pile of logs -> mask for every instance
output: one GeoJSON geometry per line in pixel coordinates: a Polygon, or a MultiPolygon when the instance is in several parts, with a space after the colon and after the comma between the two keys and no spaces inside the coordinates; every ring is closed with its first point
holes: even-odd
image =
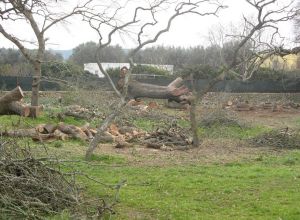
{"type": "Polygon", "coordinates": [[[100,116],[97,113],[97,112],[89,110],[89,109],[82,107],[78,105],[71,105],[66,107],[63,113],[60,113],[60,117],[69,116],[71,116],[75,118],[82,119],[92,119],[97,116],[100,116]]]}
{"type": "Polygon", "coordinates": [[[133,127],[127,126],[118,127],[115,123],[111,124],[106,134],[111,136],[113,139],[116,148],[121,148],[128,147],[131,145],[130,143],[137,139],[145,136],[146,134],[146,133],[137,129],[133,127]]]}
{"type": "Polygon", "coordinates": [[[17,114],[26,117],[30,115],[30,106],[27,105],[22,102],[23,97],[24,99],[24,94],[21,88],[18,86],[13,90],[0,97],[0,113],[1,115],[6,114],[17,114]]]}
{"type": "MultiPolygon", "coordinates": [[[[73,125],[69,125],[62,122],[56,124],[42,124],[38,125],[34,128],[26,129],[18,129],[12,130],[0,131],[0,135],[11,137],[27,137],[31,138],[36,141],[43,141],[60,140],[64,141],[68,139],[78,139],[83,141],[87,141],[92,140],[97,133],[97,130],[90,127],[88,123],[80,127],[73,125]]],[[[125,126],[118,128],[115,124],[111,124],[109,128],[101,137],[101,143],[116,143],[115,147],[121,148],[131,145],[127,142],[130,142],[139,137],[143,136],[145,133],[131,127],[125,126]]]]}
{"type": "Polygon", "coordinates": [[[83,125],[85,126],[80,127],[73,125],[69,125],[62,123],[58,123],[60,124],[41,124],[35,127],[36,128],[25,129],[21,129],[1,131],[0,132],[1,135],[11,137],[29,137],[36,141],[55,140],[65,140],[69,138],[74,138],[82,140],[87,140],[92,139],[97,132],[89,127],[89,124],[83,125]]]}

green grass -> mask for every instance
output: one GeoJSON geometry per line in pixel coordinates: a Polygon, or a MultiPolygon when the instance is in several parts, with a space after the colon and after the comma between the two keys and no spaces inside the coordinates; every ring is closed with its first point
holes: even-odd
{"type": "Polygon", "coordinates": [[[271,129],[261,126],[251,126],[247,127],[235,126],[229,126],[215,125],[211,127],[199,127],[198,130],[199,133],[202,138],[217,138],[238,139],[246,139],[254,137],[262,133],[270,130],[271,129]]]}
{"type": "Polygon", "coordinates": [[[300,118],[297,118],[296,121],[296,125],[299,126],[300,126],[300,118]]]}
{"type": "MultiPolygon", "coordinates": [[[[40,124],[55,123],[59,123],[60,121],[56,118],[51,118],[47,112],[45,112],[40,116],[36,119],[35,119],[28,117],[22,117],[15,115],[1,115],[0,118],[0,127],[10,129],[15,128],[27,128],[34,127],[40,124]]],[[[84,125],[87,122],[84,120],[75,118],[70,116],[66,116],[63,121],[64,123],[68,124],[72,124],[78,126],[84,125]]]]}
{"type": "Polygon", "coordinates": [[[97,155],[93,154],[90,160],[90,161],[95,162],[95,161],[97,162],[101,162],[107,164],[124,164],[126,161],[127,160],[123,157],[119,156],[105,155],[107,154],[101,155],[97,155]]]}
{"type": "MultiPolygon", "coordinates": [[[[126,179],[128,184],[120,190],[120,204],[116,207],[117,213],[113,219],[292,219],[300,219],[300,151],[293,151],[284,156],[274,157],[260,157],[252,161],[240,161],[223,164],[201,165],[201,164],[164,167],[144,166],[140,167],[132,166],[89,166],[84,163],[77,164],[77,169],[84,171],[89,175],[105,183],[116,184],[121,180],[126,179]]],[[[91,197],[103,197],[108,198],[113,196],[114,192],[102,187],[92,181],[82,178],[78,178],[87,188],[87,194],[91,197]]],[[[119,157],[101,155],[96,157],[102,163],[112,164],[113,161],[118,163],[119,157]]],[[[94,163],[99,161],[95,159],[94,163]]]]}
{"type": "MultiPolygon", "coordinates": [[[[115,208],[117,214],[111,219],[170,219],[174,220],[189,219],[238,219],[274,219],[293,220],[300,219],[300,150],[288,151],[285,155],[275,156],[259,156],[251,160],[239,160],[228,163],[203,164],[199,163],[192,164],[168,165],[161,166],[147,165],[138,166],[128,163],[126,156],[116,156],[107,154],[93,155],[90,165],[83,161],[86,144],[77,140],[69,140],[65,142],[57,141],[47,144],[49,151],[57,153],[62,158],[79,161],[66,167],[66,171],[72,167],[106,184],[116,184],[125,179],[128,184],[120,189],[120,202],[115,208]]],[[[199,127],[199,134],[204,138],[246,139],[257,135],[269,129],[261,126],[246,127],[217,125],[210,128],[199,127]]],[[[22,127],[32,127],[38,124],[49,123],[57,123],[58,119],[50,119],[47,112],[37,119],[23,118],[16,116],[0,116],[0,124],[2,128],[22,127]]],[[[113,199],[115,191],[100,185],[80,175],[77,179],[85,189],[84,195],[92,199],[101,197],[109,200],[113,199]]],[[[138,118],[133,121],[136,126],[147,131],[151,131],[159,125],[159,121],[138,118]]],[[[78,120],[67,116],[64,122],[69,124],[80,125],[84,124],[85,120],[78,120]]],[[[67,211],[50,219],[69,219],[67,211]]],[[[188,127],[190,122],[183,120],[179,120],[179,126],[188,127]]],[[[20,139],[21,142],[27,141],[32,144],[29,139],[20,139]]],[[[300,126],[300,119],[295,120],[300,126]]],[[[33,146],[39,146],[36,142],[33,146]]]]}
{"type": "Polygon", "coordinates": [[[159,121],[151,120],[149,119],[137,118],[133,121],[133,125],[140,129],[144,130],[150,132],[148,131],[153,131],[158,125],[159,127],[159,121]]]}

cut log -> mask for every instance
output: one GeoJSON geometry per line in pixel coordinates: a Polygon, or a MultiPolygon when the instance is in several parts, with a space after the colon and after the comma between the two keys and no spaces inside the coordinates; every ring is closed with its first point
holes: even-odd
{"type": "Polygon", "coordinates": [[[35,128],[38,133],[46,133],[45,128],[45,124],[39,124],[41,125],[37,125],[36,128],[35,128]]]}
{"type": "Polygon", "coordinates": [[[10,102],[12,103],[8,104],[8,108],[10,113],[14,113],[24,117],[28,117],[30,114],[30,106],[28,105],[26,105],[18,101],[14,101],[16,102],[10,102]]]}
{"type": "Polygon", "coordinates": [[[89,130],[92,134],[94,137],[97,133],[97,130],[93,129],[89,129],[89,130]]]}
{"type": "Polygon", "coordinates": [[[36,129],[32,128],[34,129],[20,129],[16,130],[4,131],[0,132],[1,135],[11,137],[29,137],[36,141],[41,141],[49,139],[53,137],[53,134],[42,134],[38,133],[36,129]]]}
{"type": "MultiPolygon", "coordinates": [[[[136,99],[145,97],[143,98],[167,99],[172,100],[178,102],[189,102],[188,98],[189,98],[190,94],[189,93],[189,89],[183,85],[183,79],[179,77],[172,82],[167,86],[161,86],[150,84],[142,83],[135,80],[131,80],[129,83],[128,88],[128,93],[129,97],[136,99]]],[[[122,87],[124,84],[124,79],[121,78],[118,83],[118,86],[122,92],[122,87]]]]}
{"type": "Polygon", "coordinates": [[[86,134],[89,139],[93,139],[93,135],[91,131],[89,129],[90,124],[88,123],[85,124],[85,125],[81,127],[81,130],[86,134]]]}
{"type": "Polygon", "coordinates": [[[3,107],[3,105],[7,105],[9,103],[14,101],[18,101],[21,100],[24,96],[22,89],[19,86],[17,87],[0,98],[0,106],[3,107]]]}
{"type": "Polygon", "coordinates": [[[69,135],[74,138],[77,138],[83,140],[88,140],[88,138],[86,134],[81,130],[82,129],[78,127],[73,125],[66,125],[63,123],[59,123],[58,127],[57,129],[64,133],[69,135]]]}
{"type": "Polygon", "coordinates": [[[22,89],[19,86],[17,87],[11,91],[5,94],[4,96],[0,97],[0,114],[17,114],[23,116],[28,116],[30,111],[29,107],[19,102],[24,96],[22,89]]]}
{"type": "Polygon", "coordinates": [[[56,129],[53,134],[57,139],[64,141],[70,137],[66,134],[57,129],[56,129]]]}
{"type": "Polygon", "coordinates": [[[53,132],[57,129],[57,125],[51,124],[47,124],[44,126],[44,130],[48,133],[50,134],[51,133],[55,133],[53,132]]]}

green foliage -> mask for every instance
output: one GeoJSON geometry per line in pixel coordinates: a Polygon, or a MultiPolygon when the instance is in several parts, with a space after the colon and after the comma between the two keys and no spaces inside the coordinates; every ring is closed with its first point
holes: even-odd
{"type": "Polygon", "coordinates": [[[287,79],[292,79],[299,78],[300,76],[300,71],[290,71],[278,70],[274,70],[267,68],[259,68],[258,71],[254,72],[253,76],[249,79],[252,81],[266,80],[270,80],[279,81],[287,79]]]}
{"type": "Polygon", "coordinates": [[[166,70],[161,69],[157,67],[148,65],[138,65],[133,67],[132,72],[134,74],[145,74],[162,75],[169,75],[170,73],[166,70]]]}
{"type": "Polygon", "coordinates": [[[80,76],[84,74],[83,68],[77,65],[71,64],[72,63],[58,62],[48,62],[42,64],[42,75],[45,76],[57,78],[76,77],[80,76]]]}
{"type": "MultiPolygon", "coordinates": [[[[3,75],[12,76],[10,75],[19,76],[29,76],[33,72],[33,68],[31,64],[26,60],[20,52],[19,50],[11,49],[0,48],[0,74],[3,75]]],[[[63,59],[61,55],[53,53],[53,51],[45,51],[44,58],[43,62],[59,62],[63,59]]],[[[34,55],[36,52],[36,50],[30,50],[29,53],[34,55]]]]}
{"type": "MultiPolygon", "coordinates": [[[[132,74],[146,74],[157,75],[161,75],[166,76],[170,74],[169,71],[161,69],[157,67],[148,65],[136,65],[138,66],[134,66],[132,70],[132,74]]],[[[120,73],[120,69],[118,68],[109,68],[107,71],[110,76],[115,77],[119,77],[120,73]]]]}
{"type": "Polygon", "coordinates": [[[117,77],[115,78],[120,77],[120,68],[109,68],[106,70],[108,74],[112,77],[117,77]]]}
{"type": "Polygon", "coordinates": [[[216,69],[208,65],[197,64],[195,65],[188,65],[183,68],[180,72],[180,75],[184,77],[187,77],[193,74],[195,79],[208,79],[216,77],[218,73],[216,69]]]}
{"type": "MultiPolygon", "coordinates": [[[[78,65],[84,66],[82,65],[85,63],[95,63],[96,61],[96,51],[98,46],[97,43],[93,42],[88,42],[79,45],[73,49],[73,54],[70,56],[69,61],[78,65]]],[[[101,55],[100,53],[100,58],[101,62],[114,62],[119,63],[124,61],[125,59],[125,54],[123,49],[118,45],[114,46],[109,46],[103,49],[101,55]]]]}

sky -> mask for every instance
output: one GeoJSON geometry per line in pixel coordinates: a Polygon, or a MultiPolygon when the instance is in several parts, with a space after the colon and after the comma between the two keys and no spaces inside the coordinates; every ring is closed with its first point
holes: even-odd
{"type": "MultiPolygon", "coordinates": [[[[243,15],[247,16],[253,16],[254,11],[252,9],[244,0],[223,0],[223,4],[229,7],[218,12],[218,17],[214,16],[207,16],[203,17],[195,15],[187,15],[176,19],[172,26],[170,31],[162,36],[155,44],[149,45],[151,46],[155,45],[188,47],[195,46],[208,46],[209,43],[208,38],[208,32],[217,30],[220,25],[228,27],[233,24],[234,25],[241,24],[243,15]]],[[[72,49],[82,43],[90,41],[94,41],[97,42],[98,38],[96,32],[91,29],[86,23],[82,22],[80,18],[70,20],[70,23],[57,25],[48,31],[46,36],[48,37],[47,49],[63,50],[72,49]]],[[[20,24],[16,21],[7,25],[4,21],[0,21],[2,25],[6,25],[6,26],[10,32],[18,34],[19,38],[25,39],[30,41],[34,39],[33,35],[27,25],[20,24]]],[[[286,44],[293,40],[293,26],[292,22],[285,22],[280,25],[280,33],[288,39],[286,44]]],[[[131,39],[127,38],[114,37],[113,44],[118,44],[125,48],[132,48],[134,44],[131,39]]],[[[0,47],[10,47],[17,48],[7,40],[0,34],[0,47]]],[[[286,1],[288,0],[282,0],[282,2],[286,1]]]]}

